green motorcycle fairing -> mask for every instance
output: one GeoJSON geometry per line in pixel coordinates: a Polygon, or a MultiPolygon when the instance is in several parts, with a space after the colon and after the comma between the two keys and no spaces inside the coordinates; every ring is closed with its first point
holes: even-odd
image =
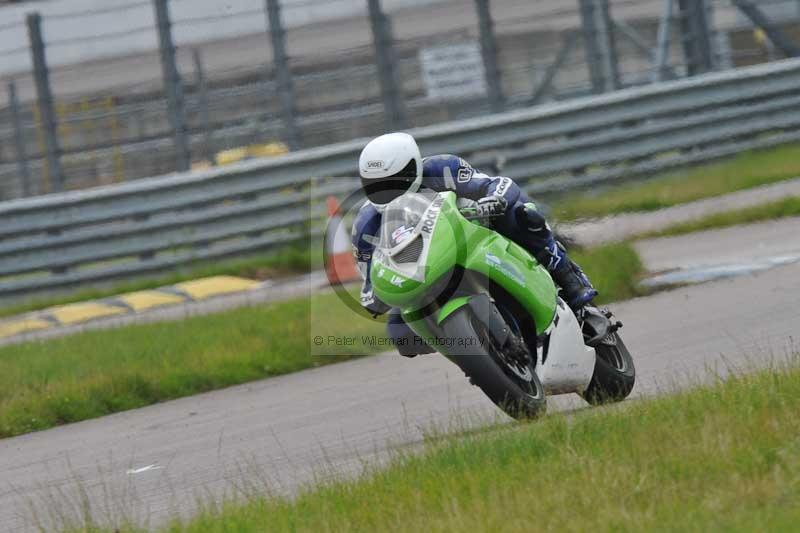
{"type": "MultiPolygon", "coordinates": [[[[548,272],[523,248],[489,228],[467,220],[459,210],[455,193],[449,192],[407,194],[393,201],[384,210],[380,240],[373,257],[370,273],[374,294],[386,304],[400,309],[406,322],[421,337],[431,337],[431,331],[420,310],[429,305],[447,283],[457,267],[481,274],[491,283],[499,285],[519,303],[533,318],[539,335],[551,324],[556,312],[556,288],[548,272]]],[[[451,313],[468,302],[470,298],[460,295],[443,305],[438,311],[436,323],[440,323],[451,313]]]]}

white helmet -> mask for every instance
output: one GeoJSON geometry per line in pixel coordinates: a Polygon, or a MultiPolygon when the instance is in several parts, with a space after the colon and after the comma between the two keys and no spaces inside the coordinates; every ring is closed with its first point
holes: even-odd
{"type": "Polygon", "coordinates": [[[369,201],[380,210],[393,200],[407,192],[415,192],[419,189],[422,182],[422,160],[420,151],[413,137],[405,133],[391,133],[379,136],[368,143],[362,151],[359,160],[359,170],[362,187],[369,201]]]}

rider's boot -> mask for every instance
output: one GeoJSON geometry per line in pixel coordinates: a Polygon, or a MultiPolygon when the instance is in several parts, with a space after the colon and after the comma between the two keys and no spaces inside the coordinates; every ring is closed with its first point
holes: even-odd
{"type": "Polygon", "coordinates": [[[551,275],[553,279],[561,288],[561,296],[570,307],[576,312],[592,301],[592,299],[598,295],[598,291],[594,288],[588,278],[579,266],[564,255],[562,262],[555,269],[551,270],[551,275]]]}
{"type": "Polygon", "coordinates": [[[561,287],[561,296],[576,313],[591,301],[598,293],[580,267],[569,259],[565,249],[555,239],[548,223],[533,203],[526,203],[518,206],[514,212],[516,224],[525,237],[526,247],[531,250],[539,263],[547,268],[554,280],[561,287]]]}
{"type": "Polygon", "coordinates": [[[568,304],[573,311],[577,312],[592,301],[592,299],[599,294],[581,268],[568,257],[565,248],[552,239],[550,244],[536,255],[540,263],[546,266],[556,284],[560,287],[562,299],[568,304]]]}

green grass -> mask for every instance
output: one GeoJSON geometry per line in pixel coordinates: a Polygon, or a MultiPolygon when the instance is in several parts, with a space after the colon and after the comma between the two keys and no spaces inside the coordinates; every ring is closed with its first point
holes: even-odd
{"type": "Polygon", "coordinates": [[[605,303],[627,299],[644,294],[643,289],[638,286],[638,282],[644,272],[644,268],[638,255],[632,246],[627,243],[615,243],[590,249],[570,251],[570,255],[583,269],[599,293],[596,303],[605,303]]]}
{"type": "Polygon", "coordinates": [[[718,213],[696,220],[674,225],[660,231],[643,234],[636,237],[643,238],[681,235],[705,230],[723,228],[743,224],[796,216],[800,216],[800,197],[789,197],[778,201],[752,207],[718,213]]]}
{"type": "Polygon", "coordinates": [[[210,390],[335,362],[385,349],[360,344],[347,347],[326,344],[317,355],[312,350],[312,335],[332,335],[345,331],[352,335],[369,334],[383,335],[383,324],[359,317],[345,307],[334,294],[328,293],[314,298],[241,309],[172,322],[128,326],[117,329],[86,332],[59,339],[0,347],[0,437],[8,437],[210,390]]]}
{"type": "Polygon", "coordinates": [[[800,145],[795,144],[767,150],[745,152],[733,158],[717,163],[694,167],[684,171],[664,175],[638,185],[626,184],[602,190],[596,194],[586,193],[571,195],[559,200],[553,208],[553,215],[560,220],[569,220],[596,217],[626,212],[649,211],[793,178],[800,175],[800,145]]]}
{"type": "MultiPolygon", "coordinates": [[[[8,437],[236,384],[387,350],[386,346],[373,346],[362,341],[361,335],[383,335],[383,324],[356,314],[333,294],[327,293],[312,298],[230,311],[172,322],[127,326],[111,330],[90,331],[59,339],[0,347],[0,437],[8,437]],[[334,339],[355,338],[351,345],[337,345],[334,339]],[[324,339],[321,347],[312,346],[313,337],[319,335],[324,339]]],[[[638,257],[630,245],[616,244],[574,253],[601,292],[602,301],[620,300],[637,294],[635,283],[641,269],[638,257]]]]}
{"type": "Polygon", "coordinates": [[[309,272],[314,268],[321,268],[321,263],[311,256],[311,245],[286,247],[278,253],[273,252],[241,258],[210,262],[203,262],[182,267],[164,275],[117,283],[110,286],[84,289],[58,296],[33,298],[0,308],[0,318],[43,309],[53,306],[109,297],[124,293],[155,288],[198,278],[221,275],[232,275],[255,279],[262,279],[285,276],[289,274],[309,272]]]}
{"type": "Polygon", "coordinates": [[[553,414],[532,423],[506,425],[429,441],[421,454],[399,451],[387,469],[370,469],[358,480],[344,478],[302,491],[293,501],[251,493],[248,499],[207,506],[200,514],[186,521],[176,520],[163,530],[171,532],[342,531],[460,531],[481,532],[510,531],[796,531],[800,520],[800,375],[796,366],[742,376],[672,396],[628,402],[616,408],[590,409],[569,415],[553,414]]]}

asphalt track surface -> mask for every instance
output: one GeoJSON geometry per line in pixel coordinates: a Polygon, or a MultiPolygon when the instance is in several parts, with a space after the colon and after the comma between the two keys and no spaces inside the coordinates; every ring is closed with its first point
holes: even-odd
{"type": "MultiPolygon", "coordinates": [[[[643,233],[659,231],[679,223],[694,221],[714,214],[747,208],[778,201],[791,196],[800,196],[800,177],[792,179],[676,205],[651,212],[623,213],[594,220],[559,225],[558,229],[579,243],[589,246],[632,238],[643,233]]],[[[757,237],[748,231],[748,238],[757,243],[771,242],[781,246],[786,244],[786,240],[781,238],[767,239],[757,237]]],[[[682,258],[686,255],[671,249],[666,251],[675,259],[682,258]]],[[[739,254],[740,247],[733,246],[728,249],[739,254]]],[[[716,242],[712,239],[699,241],[712,245],[716,242]]],[[[714,257],[713,253],[705,253],[702,257],[714,257]]],[[[656,270],[649,265],[649,270],[656,270]]]]}
{"type": "Polygon", "coordinates": [[[800,217],[791,217],[744,226],[734,226],[700,233],[700,238],[694,238],[688,235],[642,240],[635,244],[638,253],[650,272],[660,272],[678,269],[683,271],[724,266],[749,265],[762,261],[776,259],[795,260],[800,257],[800,217]]]}
{"type": "MultiPolygon", "coordinates": [[[[80,508],[80,489],[84,490],[96,519],[128,517],[150,527],[177,513],[190,514],[199,498],[235,494],[241,488],[268,482],[272,490],[287,494],[332,472],[355,473],[364,465],[385,460],[391,448],[419,445],[426,429],[445,428],[454,421],[479,423],[501,415],[479,391],[468,384],[459,370],[439,355],[422,356],[412,360],[386,354],[256,382],[71,425],[0,441],[0,529],[12,531],[34,528],[31,515],[47,521],[50,513],[68,516],[80,508]]],[[[638,380],[633,396],[652,395],[705,379],[734,367],[760,367],[797,350],[792,339],[800,330],[800,262],[762,272],[669,291],[611,306],[625,324],[622,333],[637,362],[638,380]]],[[[551,409],[575,409],[584,405],[574,394],[551,399],[551,409]]],[[[718,239],[716,232],[670,242],[676,250],[703,239],[711,243],[718,239]]],[[[746,249],[746,231],[740,240],[746,249]]]]}

